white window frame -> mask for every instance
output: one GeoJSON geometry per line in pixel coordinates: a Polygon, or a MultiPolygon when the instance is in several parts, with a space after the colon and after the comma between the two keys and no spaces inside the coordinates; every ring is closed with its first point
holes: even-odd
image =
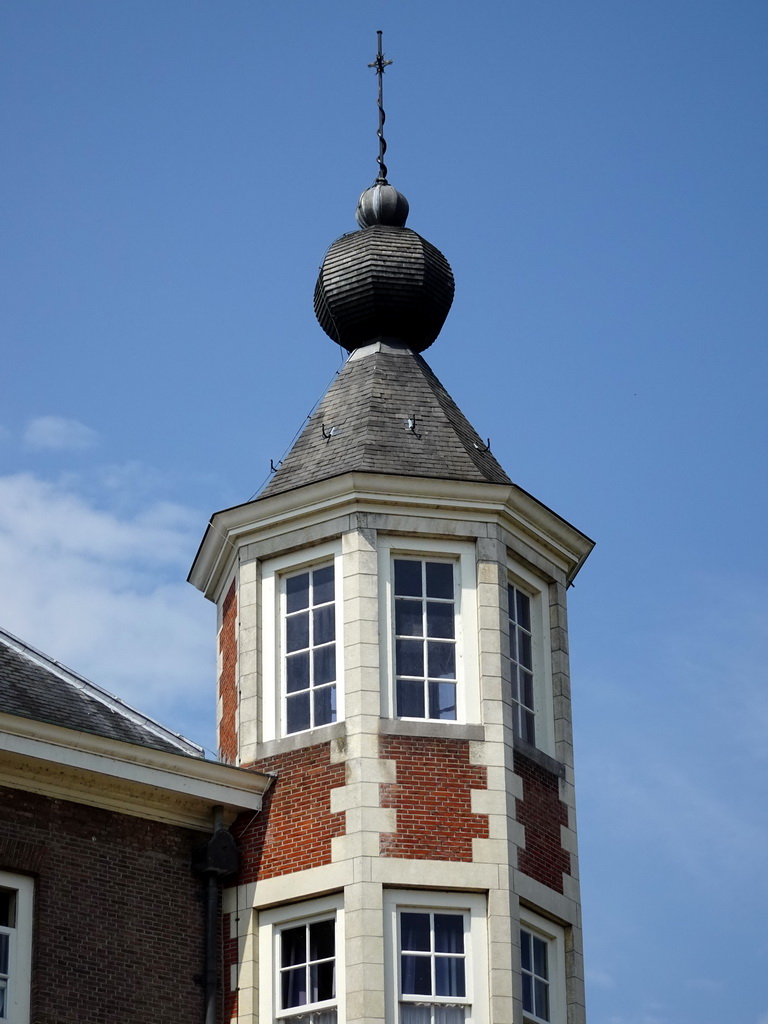
{"type": "MultiPolygon", "coordinates": [[[[401,1000],[400,971],[400,934],[399,919],[400,911],[462,913],[466,920],[465,941],[466,1011],[465,1024],[489,1024],[487,926],[485,897],[476,893],[417,890],[403,890],[385,889],[384,894],[385,987],[386,1021],[400,1023],[399,1007],[401,1000]]],[[[435,1001],[434,1006],[442,1005],[439,1001],[435,1001]]]]}
{"type": "MultiPolygon", "coordinates": [[[[508,583],[513,585],[528,596],[530,600],[531,628],[533,663],[533,676],[535,747],[555,758],[554,705],[552,678],[551,641],[549,615],[549,592],[547,583],[519,565],[510,563],[508,567],[508,583]]],[[[504,654],[509,657],[509,647],[504,654]]]]}
{"type": "Polygon", "coordinates": [[[381,684],[381,713],[384,718],[397,719],[396,702],[396,682],[394,642],[394,558],[417,559],[454,562],[456,644],[456,701],[457,711],[455,720],[424,718],[401,720],[446,725],[480,722],[480,704],[477,635],[477,594],[475,545],[470,542],[453,542],[422,538],[379,537],[379,573],[381,684]]]}
{"type": "MultiPolygon", "coordinates": [[[[525,931],[544,941],[547,947],[547,962],[549,979],[549,1020],[524,1010],[523,1021],[527,1024],[566,1024],[567,1014],[565,972],[565,935],[562,927],[526,908],[520,908],[520,930],[525,931]]],[[[521,998],[522,996],[522,965],[521,967],[521,998]]]]}
{"type": "Polygon", "coordinates": [[[34,885],[32,878],[0,871],[0,889],[11,891],[14,895],[15,911],[15,920],[12,927],[0,927],[0,931],[9,936],[9,954],[7,1000],[6,1014],[0,1020],[9,1024],[28,1024],[30,1017],[30,1003],[33,915],[34,885]]]}
{"type": "Polygon", "coordinates": [[[286,728],[285,715],[285,672],[282,645],[283,601],[284,579],[299,572],[319,568],[332,562],[334,566],[336,645],[336,722],[344,719],[343,571],[343,563],[340,542],[333,542],[265,561],[262,568],[262,740],[266,741],[278,738],[309,735],[313,729],[289,733],[286,728]]]}
{"type": "Polygon", "coordinates": [[[278,1024],[301,1020],[305,1023],[310,1014],[336,1008],[337,1024],[343,1024],[346,1019],[345,997],[344,924],[343,900],[340,894],[260,912],[258,928],[259,962],[259,1021],[278,1024]],[[280,933],[285,929],[331,918],[335,919],[336,988],[335,1005],[327,1002],[282,1010],[280,1007],[280,968],[279,941],[280,933]]]}

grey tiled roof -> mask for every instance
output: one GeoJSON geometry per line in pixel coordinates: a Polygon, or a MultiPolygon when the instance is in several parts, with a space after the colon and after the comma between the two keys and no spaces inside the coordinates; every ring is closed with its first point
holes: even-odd
{"type": "Polygon", "coordinates": [[[512,482],[423,359],[402,343],[382,339],[355,351],[327,392],[313,416],[260,496],[266,497],[351,471],[506,484],[512,482]],[[414,430],[409,429],[408,420],[415,417],[414,430]]]}
{"type": "Polygon", "coordinates": [[[202,748],[165,728],[78,675],[63,667],[4,631],[0,631],[0,712],[125,742],[175,753],[182,753],[202,757],[202,748]]]}

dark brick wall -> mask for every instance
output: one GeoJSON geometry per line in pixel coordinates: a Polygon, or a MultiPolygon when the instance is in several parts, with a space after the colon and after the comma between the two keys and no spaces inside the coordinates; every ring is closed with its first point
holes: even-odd
{"type": "Polygon", "coordinates": [[[219,723],[219,736],[218,741],[222,759],[232,764],[236,763],[238,752],[237,723],[236,715],[237,711],[237,597],[234,579],[222,605],[222,625],[219,636],[219,647],[221,655],[221,667],[219,681],[219,694],[221,701],[221,717],[219,723]]]}
{"type": "Polygon", "coordinates": [[[525,848],[519,851],[518,866],[525,874],[560,893],[563,893],[563,873],[570,874],[570,854],[562,849],[560,827],[568,825],[568,808],[559,798],[559,780],[557,776],[516,751],[514,757],[515,772],[523,779],[523,798],[516,800],[517,819],[525,828],[525,848]]]}
{"type": "Polygon", "coordinates": [[[380,846],[382,856],[421,859],[472,862],[472,839],[489,837],[487,816],[472,813],[470,790],[487,788],[486,767],[469,764],[469,742],[461,740],[381,736],[379,753],[382,758],[396,760],[398,782],[381,786],[381,807],[395,808],[397,815],[397,833],[381,835],[380,846]]]}
{"type": "Polygon", "coordinates": [[[0,869],[35,876],[32,1024],[169,1024],[203,1022],[204,1005],[203,990],[194,977],[202,974],[204,910],[200,883],[190,870],[191,848],[205,839],[199,833],[60,800],[0,787],[0,869]]]}

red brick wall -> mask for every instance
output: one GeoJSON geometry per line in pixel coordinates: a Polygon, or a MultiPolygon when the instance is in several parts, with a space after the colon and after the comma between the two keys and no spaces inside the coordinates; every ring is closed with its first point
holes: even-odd
{"type": "Polygon", "coordinates": [[[20,791],[0,787],[0,870],[32,874],[35,880],[32,1024],[95,1024],[202,1021],[205,1006],[202,990],[204,906],[200,899],[201,883],[190,870],[191,849],[205,838],[192,831],[20,791]]]}
{"type": "Polygon", "coordinates": [[[330,744],[324,743],[256,761],[251,767],[263,772],[277,772],[277,778],[266,795],[262,810],[257,816],[246,814],[240,816],[231,830],[240,845],[242,868],[238,882],[243,883],[271,877],[331,863],[331,839],[344,834],[344,815],[330,813],[330,790],[345,785],[345,764],[330,764],[330,744]]]}
{"type": "Polygon", "coordinates": [[[236,585],[234,579],[222,605],[222,624],[219,636],[219,647],[221,654],[221,670],[219,680],[219,694],[221,701],[221,717],[219,723],[219,736],[218,741],[222,759],[235,764],[238,753],[237,724],[236,716],[237,708],[237,604],[236,585]]]}
{"type": "Polygon", "coordinates": [[[381,786],[381,806],[395,809],[397,813],[397,832],[381,835],[380,848],[381,856],[472,862],[472,839],[489,837],[487,816],[472,813],[470,790],[487,788],[486,767],[469,764],[469,742],[461,740],[381,736],[379,753],[382,758],[396,760],[398,782],[381,786]]]}
{"type": "Polygon", "coordinates": [[[516,800],[517,819],[525,828],[525,848],[519,851],[518,866],[525,874],[558,892],[563,893],[563,873],[570,873],[570,854],[561,847],[560,825],[568,825],[568,808],[559,798],[559,777],[515,751],[514,759],[515,771],[523,780],[523,798],[516,800]]]}

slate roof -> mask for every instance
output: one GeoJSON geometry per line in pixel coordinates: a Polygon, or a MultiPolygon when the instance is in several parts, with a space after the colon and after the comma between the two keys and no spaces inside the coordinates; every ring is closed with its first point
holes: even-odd
{"type": "Polygon", "coordinates": [[[172,732],[82,677],[60,665],[6,632],[0,630],[0,712],[112,739],[174,753],[203,757],[203,750],[198,745],[172,732]]]}
{"type": "Polygon", "coordinates": [[[382,339],[354,351],[285,459],[259,497],[266,497],[349,472],[360,472],[507,484],[512,482],[422,357],[401,342],[382,339]],[[409,428],[408,420],[415,417],[414,429],[409,428]]]}

